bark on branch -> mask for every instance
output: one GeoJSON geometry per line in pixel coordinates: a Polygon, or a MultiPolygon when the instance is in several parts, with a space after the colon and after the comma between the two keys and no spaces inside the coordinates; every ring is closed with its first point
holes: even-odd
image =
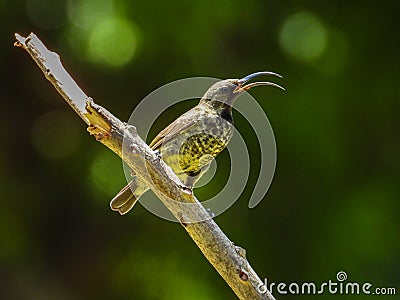
{"type": "Polygon", "coordinates": [[[26,38],[16,34],[15,46],[21,47],[27,51],[49,80],[64,99],[88,125],[88,130],[95,138],[122,158],[129,166],[149,187],[179,221],[207,259],[214,267],[240,299],[275,299],[247,261],[244,249],[234,245],[213,220],[205,209],[191,192],[181,185],[179,180],[169,169],[160,158],[138,135],[135,128],[121,121],[105,109],[97,104],[81,90],[62,65],[59,57],[56,53],[49,51],[36,35],[32,33],[26,38]],[[204,220],[199,222],[193,222],[193,220],[204,220]]]}

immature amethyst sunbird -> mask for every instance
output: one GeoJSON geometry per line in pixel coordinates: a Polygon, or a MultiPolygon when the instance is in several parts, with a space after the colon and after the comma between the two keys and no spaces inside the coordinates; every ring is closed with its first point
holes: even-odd
{"type": "MultiPolygon", "coordinates": [[[[158,151],[164,161],[175,173],[186,187],[191,188],[206,170],[212,160],[226,147],[233,135],[233,127],[232,106],[239,95],[255,86],[264,85],[274,86],[283,89],[280,85],[270,82],[259,82],[247,83],[259,75],[270,75],[281,77],[280,75],[272,72],[257,72],[240,79],[228,79],[220,81],[211,86],[200,100],[199,104],[180,116],[157,135],[150,145],[153,150],[158,151]]],[[[111,201],[110,205],[112,210],[118,211],[122,215],[127,213],[134,205],[141,195],[147,191],[148,187],[134,174],[132,179],[111,201]]]]}

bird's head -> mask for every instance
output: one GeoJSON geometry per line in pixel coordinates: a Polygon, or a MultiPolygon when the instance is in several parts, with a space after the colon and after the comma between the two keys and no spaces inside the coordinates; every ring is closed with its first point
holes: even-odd
{"type": "Polygon", "coordinates": [[[220,81],[212,85],[207,91],[201,99],[201,103],[206,103],[210,105],[215,109],[223,107],[227,105],[232,106],[234,102],[243,92],[247,91],[253,87],[263,85],[275,86],[283,90],[285,89],[281,86],[271,82],[264,82],[264,81],[249,83],[249,81],[258,76],[263,75],[271,75],[279,77],[283,77],[281,75],[271,72],[264,71],[262,72],[258,72],[248,75],[241,79],[228,79],[220,81]]]}

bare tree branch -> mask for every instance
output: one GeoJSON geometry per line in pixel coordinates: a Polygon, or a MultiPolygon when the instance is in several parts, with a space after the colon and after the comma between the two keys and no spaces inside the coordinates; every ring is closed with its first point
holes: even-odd
{"type": "Polygon", "coordinates": [[[234,245],[213,220],[191,191],[182,186],[179,180],[164,163],[137,134],[135,127],[122,122],[105,109],[97,104],[83,92],[64,68],[57,54],[48,50],[35,34],[32,33],[26,38],[16,34],[15,46],[21,47],[27,51],[53,85],[65,100],[85,122],[89,125],[88,130],[98,140],[122,158],[129,166],[149,187],[179,221],[205,256],[240,299],[275,299],[247,261],[244,249],[234,245]],[[198,222],[191,222],[194,220],[205,220],[198,222]]]}

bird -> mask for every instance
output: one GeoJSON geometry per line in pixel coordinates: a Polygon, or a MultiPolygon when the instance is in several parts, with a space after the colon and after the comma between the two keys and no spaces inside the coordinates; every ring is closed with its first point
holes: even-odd
{"type": "MultiPolygon", "coordinates": [[[[159,133],[149,145],[152,150],[157,152],[163,160],[172,170],[182,182],[186,188],[192,190],[196,182],[206,171],[212,160],[227,146],[233,135],[233,123],[232,108],[235,101],[242,93],[254,87],[264,85],[273,86],[285,90],[281,86],[272,82],[262,81],[249,83],[253,78],[263,75],[270,75],[282,78],[279,74],[268,71],[259,71],[246,76],[241,79],[227,79],[216,82],[206,92],[196,106],[184,113],[159,133]]],[[[137,175],[132,174],[132,179],[110,202],[111,209],[124,215],[131,210],[137,201],[149,188],[137,175]]]]}

